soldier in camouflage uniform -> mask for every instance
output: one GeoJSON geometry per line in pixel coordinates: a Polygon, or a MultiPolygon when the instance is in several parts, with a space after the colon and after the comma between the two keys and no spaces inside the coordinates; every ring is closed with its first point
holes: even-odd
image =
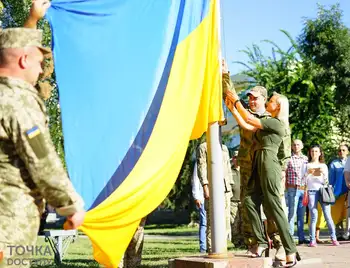
{"type": "MultiPolygon", "coordinates": [[[[207,170],[207,142],[202,142],[197,149],[196,154],[198,177],[203,187],[205,202],[205,207],[207,218],[207,227],[206,231],[207,235],[207,251],[211,254],[211,237],[210,218],[210,214],[209,209],[210,203],[208,183],[207,170]]],[[[232,174],[229,153],[228,148],[224,145],[222,145],[223,161],[224,183],[225,191],[225,213],[226,231],[227,239],[230,239],[231,235],[230,220],[230,200],[232,196],[231,183],[232,185],[232,174]]]]}
{"type": "Polygon", "coordinates": [[[144,236],[144,228],[146,221],[146,217],[142,219],[133,237],[130,242],[124,255],[119,265],[119,268],[133,268],[138,267],[141,265],[144,236]]]}
{"type": "MultiPolygon", "coordinates": [[[[240,128],[240,146],[238,156],[238,162],[240,167],[241,189],[241,202],[246,195],[247,184],[252,172],[252,164],[254,153],[253,132],[240,128]]],[[[247,94],[249,98],[249,111],[255,116],[262,119],[270,116],[265,109],[265,104],[267,97],[267,90],[263,87],[258,86],[251,89],[247,94]]],[[[277,227],[270,215],[267,215],[267,232],[272,240],[274,248],[276,248],[276,254],[275,258],[278,260],[284,260],[285,256],[280,236],[279,236],[277,227]]],[[[253,234],[246,209],[243,204],[242,209],[242,224],[244,239],[244,241],[248,248],[247,255],[251,254],[251,248],[257,246],[257,242],[253,234]]],[[[279,153],[278,157],[282,157],[281,163],[285,164],[290,154],[290,133],[289,136],[285,137],[279,149],[279,153]]],[[[224,96],[226,91],[234,88],[228,72],[226,63],[223,60],[223,70],[222,83],[224,96]]],[[[281,174],[281,198],[284,198],[284,187],[285,187],[283,179],[281,174]]]]}
{"type": "MultiPolygon", "coordinates": [[[[11,259],[21,259],[29,257],[36,243],[40,220],[40,216],[45,206],[44,198],[61,216],[67,216],[66,227],[71,228],[77,228],[82,224],[84,217],[83,201],[74,189],[53,146],[49,132],[45,105],[34,86],[41,71],[42,55],[51,51],[41,46],[42,32],[36,29],[20,28],[11,28],[0,31],[0,227],[0,252],[5,256],[0,264],[0,268],[7,267],[11,259]],[[19,246],[24,247],[27,251],[22,255],[16,256],[17,251],[12,249],[19,246]]],[[[17,267],[29,267],[31,263],[27,261],[20,263],[17,267]]]]}
{"type": "Polygon", "coordinates": [[[231,241],[236,247],[240,247],[244,244],[242,232],[242,221],[241,217],[242,217],[240,197],[240,175],[238,163],[237,161],[238,151],[234,151],[232,158],[231,167],[233,180],[231,186],[232,191],[232,195],[230,207],[230,217],[231,217],[230,221],[231,225],[231,241]]]}

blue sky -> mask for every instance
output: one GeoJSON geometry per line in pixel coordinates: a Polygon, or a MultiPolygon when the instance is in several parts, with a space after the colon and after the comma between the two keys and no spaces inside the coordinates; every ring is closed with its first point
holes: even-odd
{"type": "Polygon", "coordinates": [[[295,38],[300,34],[303,27],[303,17],[315,18],[317,14],[317,3],[328,6],[336,3],[340,3],[340,7],[343,11],[343,22],[350,28],[350,0],[341,0],[337,1],[325,0],[251,0],[238,1],[236,0],[221,0],[222,14],[222,54],[226,58],[230,68],[231,73],[235,74],[245,68],[243,66],[232,62],[235,61],[241,61],[246,62],[247,58],[244,53],[238,51],[244,49],[248,46],[250,47],[253,43],[259,45],[265,55],[271,55],[271,46],[260,42],[261,40],[268,39],[274,41],[283,49],[288,49],[290,44],[286,36],[278,30],[282,29],[286,30],[295,38]]]}

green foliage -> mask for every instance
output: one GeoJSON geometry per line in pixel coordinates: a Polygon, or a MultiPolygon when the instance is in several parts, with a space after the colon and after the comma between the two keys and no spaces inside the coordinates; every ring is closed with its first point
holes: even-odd
{"type": "Polygon", "coordinates": [[[29,10],[31,5],[31,0],[3,0],[2,3],[4,7],[4,8],[0,16],[2,23],[2,24],[4,28],[11,27],[22,27],[28,15],[29,10]]]}
{"type": "Polygon", "coordinates": [[[200,139],[190,141],[188,147],[183,164],[176,182],[169,194],[163,203],[164,207],[177,210],[183,209],[187,209],[190,211],[194,209],[191,186],[191,180],[193,172],[194,165],[194,161],[193,156],[197,147],[200,143],[200,139]]]}
{"type": "Polygon", "coordinates": [[[58,91],[57,87],[54,87],[52,93],[51,97],[46,102],[47,109],[49,116],[49,124],[51,137],[57,151],[60,157],[64,164],[64,141],[62,132],[61,113],[61,112],[58,100],[58,91]]]}
{"type": "Polygon", "coordinates": [[[286,95],[290,103],[290,124],[292,132],[292,138],[298,138],[303,140],[306,146],[316,143],[322,144],[326,151],[332,147],[329,138],[329,134],[332,129],[333,116],[335,108],[333,102],[333,89],[328,85],[319,84],[315,83],[315,76],[318,72],[317,67],[313,62],[306,58],[299,48],[297,44],[285,30],[280,31],[289,39],[291,46],[287,51],[283,51],[279,46],[272,41],[264,40],[272,45],[272,56],[264,56],[261,52],[260,48],[256,45],[244,51],[247,55],[249,59],[248,64],[243,64],[249,68],[243,73],[255,79],[257,84],[264,86],[271,92],[274,91],[286,95]]]}
{"type": "Polygon", "coordinates": [[[350,127],[349,123],[350,109],[350,103],[349,99],[350,95],[350,34],[349,30],[344,24],[342,20],[342,12],[338,3],[327,9],[323,6],[319,5],[318,15],[316,19],[306,19],[302,33],[298,38],[298,42],[300,49],[306,57],[316,65],[317,72],[313,75],[315,83],[324,87],[331,87],[334,91],[334,97],[332,100],[336,106],[335,114],[336,118],[334,125],[338,130],[339,140],[350,141],[350,127]]]}
{"type": "Polygon", "coordinates": [[[319,11],[316,19],[306,19],[300,36],[295,41],[286,31],[282,31],[290,41],[291,45],[290,50],[284,51],[275,43],[269,40],[262,41],[272,45],[272,55],[268,57],[262,54],[260,48],[256,45],[243,51],[249,58],[248,64],[240,63],[248,68],[244,73],[254,78],[258,84],[263,85],[271,91],[276,91],[286,95],[290,102],[290,120],[293,138],[298,138],[303,140],[307,147],[312,144],[319,143],[324,147],[327,157],[333,156],[335,149],[340,141],[350,141],[350,104],[349,100],[350,90],[350,35],[349,30],[342,21],[342,12],[339,5],[334,5],[327,9],[319,4],[319,11]]]}
{"type": "Polygon", "coordinates": [[[327,9],[323,6],[319,5],[318,15],[316,19],[306,19],[302,33],[299,37],[298,40],[301,51],[318,66],[318,72],[315,78],[323,84],[335,85],[335,101],[340,104],[349,103],[348,98],[350,95],[350,37],[349,30],[342,21],[342,12],[340,9],[339,4],[336,4],[327,9]]]}

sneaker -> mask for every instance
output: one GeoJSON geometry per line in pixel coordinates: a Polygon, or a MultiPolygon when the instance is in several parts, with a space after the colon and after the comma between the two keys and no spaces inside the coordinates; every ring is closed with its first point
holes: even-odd
{"type": "Polygon", "coordinates": [[[317,247],[317,243],[315,242],[310,242],[308,246],[311,247],[317,247]]]}
{"type": "Polygon", "coordinates": [[[341,244],[336,240],[332,240],[332,245],[334,246],[338,246],[341,244]]]}

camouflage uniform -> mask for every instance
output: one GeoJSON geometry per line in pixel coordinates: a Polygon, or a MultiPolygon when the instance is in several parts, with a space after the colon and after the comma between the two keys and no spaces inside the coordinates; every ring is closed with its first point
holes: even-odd
{"type": "MultiPolygon", "coordinates": [[[[0,77],[0,228],[0,251],[4,251],[5,260],[1,262],[0,267],[6,267],[8,259],[15,258],[14,253],[10,254],[8,246],[19,246],[30,247],[35,246],[40,222],[40,217],[45,205],[44,198],[61,216],[68,216],[83,209],[83,202],[81,198],[75,191],[65,171],[52,143],[49,132],[45,106],[36,89],[30,84],[20,79],[5,77],[0,77]]],[[[41,31],[37,30],[17,28],[0,31],[0,49],[15,47],[35,46],[40,47],[41,37],[41,31]]],[[[29,264],[20,266],[29,268],[29,264]]],[[[17,257],[26,257],[22,255],[17,257]]]]}
{"type": "MultiPolygon", "coordinates": [[[[230,162],[229,152],[226,146],[222,144],[223,160],[224,183],[225,191],[225,215],[226,229],[226,233],[228,240],[231,236],[230,219],[230,200],[232,196],[231,183],[232,185],[232,174],[230,162]]],[[[202,185],[208,185],[207,168],[207,145],[204,141],[197,149],[196,154],[198,177],[202,185]]],[[[211,250],[211,240],[210,215],[209,208],[210,204],[208,198],[205,201],[205,207],[207,218],[207,230],[206,228],[207,236],[207,249],[210,254],[211,250]]]]}
{"type": "Polygon", "coordinates": [[[125,253],[119,265],[119,268],[132,268],[139,267],[141,264],[142,257],[142,253],[144,238],[144,228],[146,221],[146,217],[142,219],[132,239],[129,244],[125,253]]]}
{"type": "MultiPolygon", "coordinates": [[[[241,202],[245,199],[246,194],[247,184],[252,173],[252,165],[254,154],[253,132],[240,128],[240,144],[238,156],[238,161],[240,168],[241,192],[241,202]]],[[[249,218],[245,206],[242,206],[242,226],[244,239],[244,243],[249,247],[257,243],[256,238],[254,237],[249,218]]],[[[266,215],[267,217],[267,231],[274,244],[274,247],[278,249],[282,246],[281,240],[278,234],[277,226],[271,218],[270,215],[266,215]]],[[[223,90],[224,94],[228,90],[234,90],[233,84],[228,73],[224,73],[222,79],[223,90]]],[[[253,115],[261,119],[266,118],[270,116],[265,110],[265,114],[259,115],[251,111],[250,111],[253,115]]],[[[285,148],[284,146],[289,147],[283,141],[279,150],[279,157],[282,156],[282,147],[285,148]]],[[[290,155],[290,147],[284,153],[290,155]]],[[[284,184],[281,179],[281,184],[284,190],[284,184]]],[[[286,163],[287,156],[283,161],[286,163]]],[[[290,140],[288,145],[290,146],[290,140]]],[[[282,195],[282,189],[281,192],[282,195]]]]}
{"type": "Polygon", "coordinates": [[[230,214],[231,220],[230,218],[231,228],[231,242],[237,247],[241,246],[243,243],[242,226],[242,222],[241,215],[242,211],[240,199],[240,174],[239,169],[232,166],[232,169],[233,183],[231,186],[233,194],[231,199],[230,210],[230,214]]]}

